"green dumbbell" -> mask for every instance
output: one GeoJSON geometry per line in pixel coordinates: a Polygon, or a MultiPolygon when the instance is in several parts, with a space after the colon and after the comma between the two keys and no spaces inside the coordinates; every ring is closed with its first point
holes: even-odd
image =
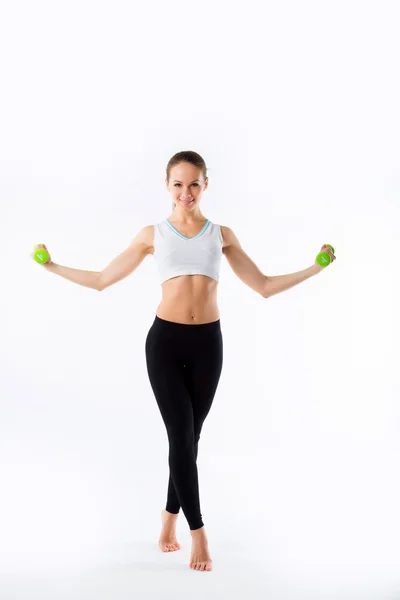
{"type": "MultiPolygon", "coordinates": [[[[317,255],[316,260],[316,261],[320,266],[325,267],[329,265],[331,263],[332,259],[328,252],[324,251],[322,251],[317,255]]],[[[334,254],[335,252],[333,247],[329,244],[325,244],[326,247],[331,249],[332,253],[334,254]]]]}
{"type": "Polygon", "coordinates": [[[34,252],[34,258],[37,263],[42,264],[43,264],[47,263],[50,257],[48,252],[45,248],[39,247],[41,248],[37,248],[34,252]]]}

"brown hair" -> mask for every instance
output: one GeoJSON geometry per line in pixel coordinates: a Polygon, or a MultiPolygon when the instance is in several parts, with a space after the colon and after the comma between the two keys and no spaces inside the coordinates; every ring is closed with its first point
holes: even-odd
{"type": "MultiPolygon", "coordinates": [[[[196,167],[202,169],[202,173],[205,180],[207,177],[207,169],[206,164],[203,158],[197,153],[193,151],[182,151],[175,154],[169,161],[166,170],[166,175],[167,181],[169,181],[171,168],[182,162],[186,162],[191,164],[196,167]]],[[[172,210],[174,210],[176,205],[173,201],[172,206],[172,210]]]]}

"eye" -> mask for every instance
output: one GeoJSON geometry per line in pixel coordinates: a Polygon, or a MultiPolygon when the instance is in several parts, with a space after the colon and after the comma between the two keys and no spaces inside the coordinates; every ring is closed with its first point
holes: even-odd
{"type": "MultiPolygon", "coordinates": [[[[197,183],[192,184],[198,187],[200,185],[197,183]]],[[[175,183],[174,186],[179,186],[180,184],[179,183],[175,183]]]]}

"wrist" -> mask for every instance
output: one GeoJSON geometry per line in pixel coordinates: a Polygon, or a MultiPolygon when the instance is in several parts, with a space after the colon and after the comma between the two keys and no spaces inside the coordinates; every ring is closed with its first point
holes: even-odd
{"type": "Polygon", "coordinates": [[[315,275],[321,272],[321,271],[325,268],[321,266],[317,263],[314,263],[310,269],[313,275],[315,275]]]}

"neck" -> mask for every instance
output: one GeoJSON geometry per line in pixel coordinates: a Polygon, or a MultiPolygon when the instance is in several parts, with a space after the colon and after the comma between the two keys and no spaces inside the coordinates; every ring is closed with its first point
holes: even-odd
{"type": "Polygon", "coordinates": [[[169,219],[172,223],[172,221],[183,224],[188,225],[201,221],[205,221],[206,219],[200,210],[194,211],[187,215],[186,212],[181,210],[177,207],[173,212],[169,219]]]}

